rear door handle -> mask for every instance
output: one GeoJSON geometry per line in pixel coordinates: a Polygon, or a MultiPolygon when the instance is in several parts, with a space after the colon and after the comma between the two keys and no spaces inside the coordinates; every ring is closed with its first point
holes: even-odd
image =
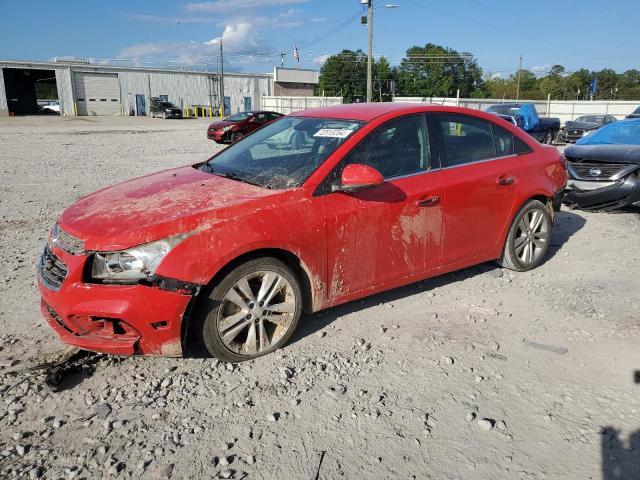
{"type": "Polygon", "coordinates": [[[421,200],[417,202],[417,205],[421,207],[429,207],[433,206],[438,205],[440,201],[440,197],[438,196],[434,196],[429,198],[421,200]]]}
{"type": "Polygon", "coordinates": [[[500,185],[504,185],[504,186],[513,184],[515,182],[515,178],[510,176],[506,176],[508,177],[500,177],[497,181],[498,184],[500,185]]]}

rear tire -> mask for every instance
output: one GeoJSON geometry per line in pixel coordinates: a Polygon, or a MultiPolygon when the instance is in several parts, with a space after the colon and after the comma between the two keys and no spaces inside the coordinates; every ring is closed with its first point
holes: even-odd
{"type": "Polygon", "coordinates": [[[546,144],[551,145],[553,144],[554,136],[554,134],[552,130],[548,130],[545,134],[544,138],[542,143],[546,144]]]}
{"type": "Polygon", "coordinates": [[[285,263],[275,258],[267,257],[251,260],[233,269],[216,285],[197,311],[197,327],[200,331],[202,344],[210,355],[227,362],[238,362],[253,359],[271,352],[285,345],[293,334],[299,322],[303,309],[302,291],[297,277],[285,263]]]}
{"type": "Polygon", "coordinates": [[[547,208],[543,203],[537,200],[530,200],[520,210],[514,218],[506,239],[502,256],[498,262],[502,267],[521,272],[530,270],[540,265],[547,253],[551,231],[551,217],[547,208]]]}

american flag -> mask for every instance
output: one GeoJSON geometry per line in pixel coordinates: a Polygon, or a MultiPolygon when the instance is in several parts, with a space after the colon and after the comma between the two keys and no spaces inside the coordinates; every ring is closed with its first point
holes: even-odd
{"type": "Polygon", "coordinates": [[[299,53],[297,48],[298,47],[294,45],[293,57],[296,62],[298,63],[300,62],[299,53]]]}

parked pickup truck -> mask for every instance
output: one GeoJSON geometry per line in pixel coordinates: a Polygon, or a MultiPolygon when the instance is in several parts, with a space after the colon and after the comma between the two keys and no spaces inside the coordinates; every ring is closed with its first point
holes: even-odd
{"type": "Polygon", "coordinates": [[[542,143],[551,144],[555,141],[560,130],[560,119],[556,118],[544,118],[539,116],[534,104],[530,103],[504,103],[489,106],[486,111],[497,115],[504,118],[528,133],[542,143]]]}

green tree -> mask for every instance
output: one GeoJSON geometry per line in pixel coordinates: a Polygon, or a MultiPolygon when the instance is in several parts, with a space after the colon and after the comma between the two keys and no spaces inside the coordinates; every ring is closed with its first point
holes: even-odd
{"type": "Polygon", "coordinates": [[[398,85],[400,94],[410,96],[455,96],[458,88],[462,97],[467,97],[474,93],[483,93],[482,71],[474,57],[465,53],[461,54],[453,49],[429,43],[424,46],[413,46],[408,49],[398,68],[398,85]]]}
{"type": "Polygon", "coordinates": [[[354,95],[361,96],[366,95],[367,57],[365,53],[360,50],[343,50],[340,54],[333,55],[326,60],[320,71],[319,82],[316,88],[316,93],[323,93],[328,96],[342,96],[345,103],[350,103],[354,95]]]}

